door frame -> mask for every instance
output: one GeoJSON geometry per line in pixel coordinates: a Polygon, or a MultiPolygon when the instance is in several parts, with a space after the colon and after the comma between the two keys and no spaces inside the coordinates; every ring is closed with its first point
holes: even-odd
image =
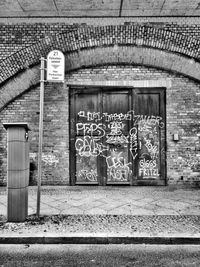
{"type": "MultiPolygon", "coordinates": [[[[163,182],[159,184],[154,181],[148,180],[148,184],[144,181],[141,180],[137,182],[137,178],[133,172],[133,177],[130,182],[124,183],[114,183],[110,184],[105,182],[103,178],[103,183],[95,182],[85,183],[87,185],[127,185],[163,185],[167,185],[167,172],[166,149],[167,149],[166,142],[167,135],[166,114],[166,84],[169,87],[168,81],[160,82],[155,82],[155,87],[153,83],[148,85],[145,81],[139,81],[139,83],[134,84],[140,86],[131,86],[130,83],[127,85],[120,84],[108,85],[101,85],[94,81],[94,85],[90,84],[78,84],[76,83],[68,84],[69,96],[69,125],[69,173],[70,177],[69,181],[70,185],[84,185],[83,182],[76,182],[75,174],[74,170],[76,169],[75,164],[76,164],[73,155],[77,154],[76,153],[75,148],[72,141],[71,134],[72,129],[71,124],[73,120],[71,122],[71,113],[75,111],[75,98],[71,96],[73,96],[73,90],[83,90],[85,89],[90,90],[93,88],[97,90],[99,89],[103,91],[115,89],[116,90],[127,90],[132,89],[134,95],[134,90],[141,89],[151,90],[152,89],[162,89],[164,96],[164,119],[165,123],[164,142],[164,146],[162,149],[161,161],[164,161],[163,173],[164,177],[163,182]],[[73,105],[73,110],[71,109],[73,105]]],[[[134,107],[134,103],[133,104],[134,107]]]]}

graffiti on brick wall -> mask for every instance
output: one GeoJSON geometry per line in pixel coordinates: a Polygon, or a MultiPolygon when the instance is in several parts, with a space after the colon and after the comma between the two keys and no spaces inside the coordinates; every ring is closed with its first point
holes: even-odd
{"type": "Polygon", "coordinates": [[[29,157],[31,161],[36,161],[37,157],[37,153],[29,153],[29,157]]]}
{"type": "Polygon", "coordinates": [[[43,161],[45,165],[53,166],[56,167],[59,162],[59,160],[56,155],[55,155],[52,153],[43,153],[42,156],[42,161],[43,161]]]}
{"type": "Polygon", "coordinates": [[[97,175],[91,172],[92,168],[88,162],[84,168],[84,158],[87,158],[87,162],[93,158],[104,157],[107,165],[107,170],[108,180],[113,181],[128,181],[129,177],[132,173],[133,163],[138,156],[140,157],[139,163],[139,174],[145,178],[159,178],[159,127],[161,130],[164,126],[161,116],[154,116],[136,115],[132,109],[126,113],[111,113],[113,114],[87,111],[89,112],[82,111],[78,112],[78,118],[83,121],[76,124],[76,131],[77,137],[75,142],[75,146],[77,157],[82,163],[80,172],[78,169],[77,177],[85,177],[86,180],[91,181],[97,180],[97,175]],[[132,128],[128,131],[128,126],[131,122],[132,128]],[[130,162],[128,153],[130,153],[132,159],[130,162]]]}
{"type": "Polygon", "coordinates": [[[200,166],[200,156],[199,154],[197,155],[189,155],[186,157],[180,157],[180,156],[174,159],[173,161],[175,164],[176,165],[180,168],[188,167],[191,168],[198,168],[196,167],[200,166]]]}
{"type": "MultiPolygon", "coordinates": [[[[59,162],[59,160],[55,154],[51,153],[43,153],[42,156],[42,160],[45,166],[47,165],[51,166],[55,166],[56,167],[59,162]]],[[[37,161],[38,157],[38,154],[36,153],[29,153],[29,156],[30,160],[34,162],[37,161]]]]}

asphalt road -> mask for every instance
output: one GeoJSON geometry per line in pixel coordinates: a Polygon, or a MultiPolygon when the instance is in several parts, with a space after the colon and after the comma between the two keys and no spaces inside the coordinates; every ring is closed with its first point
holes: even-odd
{"type": "Polygon", "coordinates": [[[16,267],[29,266],[66,266],[75,267],[106,266],[110,267],[114,266],[127,267],[136,266],[149,267],[155,267],[159,266],[166,267],[170,266],[177,267],[183,266],[194,267],[200,266],[200,246],[188,245],[172,245],[114,245],[29,245],[0,245],[0,267],[12,266],[16,267]]]}

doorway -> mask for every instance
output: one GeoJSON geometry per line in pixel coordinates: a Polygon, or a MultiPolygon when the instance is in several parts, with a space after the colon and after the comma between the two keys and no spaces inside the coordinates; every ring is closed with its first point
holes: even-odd
{"type": "Polygon", "coordinates": [[[110,185],[120,184],[125,185],[166,185],[166,166],[165,151],[166,135],[165,112],[166,108],[165,99],[165,88],[144,88],[92,87],[81,87],[75,86],[70,88],[70,165],[71,185],[83,184],[110,185]]]}

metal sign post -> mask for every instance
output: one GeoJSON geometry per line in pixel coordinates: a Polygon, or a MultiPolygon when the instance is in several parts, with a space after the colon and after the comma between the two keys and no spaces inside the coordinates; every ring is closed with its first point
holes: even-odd
{"type": "Polygon", "coordinates": [[[37,201],[37,212],[36,214],[38,218],[40,215],[40,204],[41,186],[41,181],[42,167],[41,169],[42,161],[42,152],[43,134],[43,115],[44,97],[44,86],[45,80],[44,76],[45,68],[45,58],[42,57],[41,59],[41,63],[40,74],[41,74],[40,79],[40,109],[39,128],[39,142],[38,161],[38,182],[37,201]]]}
{"type": "Polygon", "coordinates": [[[65,61],[64,56],[62,52],[58,50],[53,50],[48,54],[47,59],[47,60],[43,57],[41,57],[40,79],[40,108],[39,129],[39,140],[38,161],[38,180],[37,201],[37,209],[36,214],[39,219],[40,213],[40,209],[41,187],[42,165],[42,155],[43,133],[43,120],[44,98],[44,87],[45,81],[52,82],[64,82],[65,65],[65,61]],[[47,61],[47,80],[45,80],[45,61],[47,61]]]}

